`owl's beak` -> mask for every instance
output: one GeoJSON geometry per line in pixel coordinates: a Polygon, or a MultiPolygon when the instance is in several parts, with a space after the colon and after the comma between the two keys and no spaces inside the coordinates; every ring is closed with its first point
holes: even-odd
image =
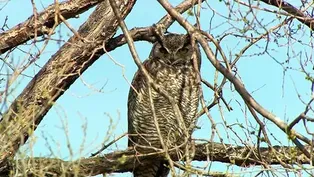
{"type": "Polygon", "coordinates": [[[171,55],[171,60],[175,60],[174,59],[175,54],[173,52],[171,55]]]}
{"type": "Polygon", "coordinates": [[[176,65],[176,64],[181,62],[182,60],[179,58],[174,56],[176,56],[176,53],[174,53],[170,55],[170,65],[176,65]]]}
{"type": "Polygon", "coordinates": [[[171,62],[175,62],[175,56],[176,54],[175,53],[171,53],[170,56],[170,58],[171,62]]]}

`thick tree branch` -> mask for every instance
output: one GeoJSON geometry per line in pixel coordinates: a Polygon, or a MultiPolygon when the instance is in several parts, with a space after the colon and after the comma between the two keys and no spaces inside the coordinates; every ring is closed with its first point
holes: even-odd
{"type": "Polygon", "coordinates": [[[296,8],[292,5],[289,3],[282,0],[260,0],[263,2],[269,5],[271,5],[283,10],[287,12],[292,16],[294,17],[302,23],[309,27],[310,29],[314,30],[314,18],[312,17],[307,16],[304,12],[296,8]]]}
{"type": "MultiPolygon", "coordinates": [[[[138,41],[143,40],[147,41],[152,42],[152,43],[156,41],[155,36],[153,33],[153,29],[150,25],[149,27],[143,27],[131,29],[129,32],[132,37],[134,41],[138,41]]],[[[106,43],[106,47],[107,51],[110,51],[127,43],[124,33],[120,35],[111,39],[106,43]]],[[[194,5],[198,3],[198,1],[192,0],[186,0],[181,3],[177,6],[174,8],[180,13],[182,13],[186,11],[194,5]]],[[[173,25],[174,20],[171,16],[171,15],[168,14],[162,18],[156,25],[163,25],[165,29],[169,28],[172,23],[173,25]]],[[[205,1],[206,0],[201,0],[200,4],[201,3],[205,1]]]]}
{"type": "MultiPolygon", "coordinates": [[[[81,176],[94,175],[105,173],[118,172],[126,172],[131,171],[140,163],[146,163],[154,159],[154,160],[165,159],[164,153],[155,153],[153,152],[148,155],[135,154],[134,149],[129,149],[122,151],[116,151],[102,156],[90,158],[85,158],[74,161],[64,161],[59,159],[47,158],[33,158],[15,161],[7,165],[9,168],[5,171],[0,171],[0,176],[8,174],[9,170],[24,172],[26,171],[30,173],[36,174],[40,173],[59,176],[66,173],[70,176],[77,174],[81,176]]],[[[211,143],[205,143],[203,144],[197,144],[194,160],[197,161],[215,161],[222,162],[244,167],[255,165],[260,165],[262,163],[257,155],[257,149],[254,147],[248,147],[233,146],[229,144],[211,143]]],[[[282,162],[289,164],[309,164],[310,162],[297,148],[285,146],[274,146],[275,152],[269,150],[269,148],[261,148],[259,149],[262,159],[270,164],[276,165],[281,163],[276,159],[276,155],[280,157],[282,162]]],[[[178,160],[177,153],[178,152],[172,151],[169,154],[173,160],[178,160]]]]}
{"type": "MultiPolygon", "coordinates": [[[[0,55],[15,47],[28,41],[29,40],[34,38],[34,36],[41,36],[45,34],[48,34],[54,25],[58,25],[62,22],[61,20],[55,21],[56,9],[55,4],[52,4],[43,11],[37,14],[37,19],[35,19],[34,14],[30,17],[24,22],[17,25],[11,29],[0,34],[0,55]]],[[[72,0],[70,1],[63,2],[59,4],[59,13],[66,19],[73,18],[91,8],[103,0],[72,0]]]]}
{"type": "MultiPolygon", "coordinates": [[[[0,154],[0,167],[9,156],[13,156],[18,149],[20,145],[24,143],[36,128],[37,126],[54,103],[85,70],[101,56],[96,51],[102,51],[103,42],[106,41],[114,35],[118,27],[118,23],[108,1],[102,1],[86,22],[82,25],[78,31],[79,36],[72,36],[67,43],[61,47],[59,51],[54,55],[36,75],[23,91],[16,99],[2,118],[0,126],[0,146],[2,154],[0,154]]],[[[135,2],[134,0],[123,1],[119,0],[119,6],[122,17],[125,18],[132,8],[135,2]]]]}

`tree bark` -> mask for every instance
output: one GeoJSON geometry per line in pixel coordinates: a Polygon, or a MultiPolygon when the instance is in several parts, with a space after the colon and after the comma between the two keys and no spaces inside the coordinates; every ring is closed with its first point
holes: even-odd
{"type": "Polygon", "coordinates": [[[53,4],[48,7],[42,12],[36,14],[37,18],[36,19],[34,15],[30,17],[24,22],[17,25],[9,30],[4,32],[0,34],[0,55],[15,47],[26,42],[31,39],[33,39],[36,35],[37,37],[53,32],[53,26],[57,26],[62,22],[60,19],[56,21],[56,15],[61,15],[65,19],[75,18],[78,15],[84,12],[98,4],[101,0],[72,0],[70,1],[63,2],[58,5],[58,12],[56,12],[57,5],[53,4]]]}

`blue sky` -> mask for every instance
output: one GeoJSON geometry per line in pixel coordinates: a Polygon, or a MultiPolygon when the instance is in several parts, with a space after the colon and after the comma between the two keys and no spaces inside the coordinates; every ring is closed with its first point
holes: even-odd
{"type": "MultiPolygon", "coordinates": [[[[129,85],[126,79],[130,82],[137,69],[127,47],[123,46],[110,53],[116,62],[120,63],[123,67],[117,65],[105,55],[96,61],[65,93],[48,113],[37,129],[30,143],[24,146],[22,152],[26,151],[29,155],[38,156],[51,156],[69,160],[87,156],[99,149],[104,141],[108,142],[127,131],[127,100],[129,85]],[[66,143],[67,135],[71,146],[72,153],[68,148],[66,143]]],[[[304,58],[305,54],[311,52],[311,48],[291,41],[289,49],[286,38],[278,39],[278,44],[270,43],[268,47],[270,54],[252,55],[255,53],[262,52],[266,45],[265,39],[247,51],[246,55],[237,64],[237,71],[245,86],[260,104],[283,120],[292,120],[304,110],[305,106],[299,101],[296,88],[304,101],[309,101],[311,97],[310,87],[311,83],[305,79],[305,74],[300,72],[300,58],[304,58]],[[273,57],[281,62],[288,59],[287,52],[292,56],[293,51],[295,56],[291,57],[288,64],[280,65],[274,61],[273,57]],[[295,69],[284,72],[282,66],[289,66],[295,69]]],[[[165,10],[155,1],[138,0],[134,8],[126,20],[128,28],[149,26],[156,22],[165,14],[165,10]]],[[[236,124],[249,127],[252,123],[256,130],[255,122],[245,108],[239,96],[228,82],[224,90],[224,97],[234,109],[229,113],[223,105],[223,118],[230,125],[236,124]]],[[[216,14],[211,22],[212,12],[204,4],[201,19],[202,29],[207,30],[216,37],[227,31],[238,33],[237,28],[241,29],[245,26],[243,22],[231,21],[227,24],[225,19],[216,14]]],[[[0,19],[2,24],[5,16],[9,16],[8,23],[9,27],[12,27],[28,18],[32,13],[31,2],[12,0],[1,10],[0,19]]],[[[226,53],[228,59],[233,58],[247,42],[240,38],[228,35],[220,44],[226,53]]],[[[217,124],[217,128],[223,137],[225,143],[241,144],[239,140],[229,131],[228,137],[221,116],[217,106],[210,111],[212,116],[217,124]]],[[[51,42],[39,60],[24,73],[33,76],[43,65],[60,47],[56,42],[51,42]]],[[[199,120],[200,129],[194,133],[194,137],[210,139],[211,133],[211,124],[207,117],[203,116],[199,120]]],[[[268,130],[273,134],[273,145],[281,143],[291,145],[284,134],[269,121],[267,121],[268,130]]],[[[202,68],[202,77],[213,83],[215,70],[203,55],[202,68]]],[[[275,15],[260,11],[256,13],[264,24],[268,24],[267,28],[275,26],[280,21],[275,19],[275,15]]],[[[142,61],[149,55],[152,44],[145,42],[136,42],[136,49],[142,61]]],[[[23,89],[31,78],[21,76],[15,84],[15,90],[11,100],[23,89]]],[[[213,1],[210,6],[225,17],[230,13],[223,2],[213,1]]],[[[93,9],[68,22],[76,29],[84,22],[93,9]]],[[[117,149],[126,149],[127,139],[125,138],[109,148],[104,152],[110,152],[117,149]]],[[[308,37],[309,30],[304,26],[306,32],[295,35],[305,43],[312,44],[312,39],[308,37]]],[[[27,56],[20,52],[15,52],[11,54],[14,62],[21,61],[27,56]]],[[[62,24],[60,30],[65,42],[72,33],[62,24]]],[[[243,138],[248,133],[239,126],[234,125],[233,129],[243,138]]],[[[220,163],[214,163],[214,170],[224,171],[228,168],[220,163]]],[[[176,24],[168,31],[179,33],[186,32],[176,24]]],[[[206,101],[211,101],[213,93],[204,87],[206,101]]],[[[36,1],[37,8],[41,11],[41,4],[48,5],[54,1],[36,1]]],[[[243,139],[249,144],[257,141],[252,135],[250,139],[243,139]]],[[[194,18],[186,15],[187,19],[194,23],[194,18]]],[[[230,172],[238,172],[239,168],[234,167],[230,172]]],[[[302,126],[296,126],[300,132],[304,132],[302,126]]],[[[169,1],[174,5],[181,1],[169,1]]],[[[313,67],[310,62],[306,69],[313,67]]],[[[240,11],[247,8],[234,8],[240,11]]],[[[279,32],[286,33],[283,27],[279,32]]],[[[263,29],[259,28],[258,32],[263,33],[263,29]]],[[[230,15],[242,15],[234,12],[230,15]]],[[[28,49],[28,46],[23,46],[22,49],[28,49]]],[[[299,24],[294,20],[294,26],[299,24]]],[[[275,39],[272,34],[270,40],[275,39]]],[[[253,18],[249,14],[248,19],[253,18]]],[[[248,129],[254,131],[253,127],[248,129]]],[[[1,2],[0,7],[5,3],[1,2]]],[[[215,140],[219,140],[216,135],[215,140]]],[[[121,33],[120,29],[117,34],[121,33]]]]}

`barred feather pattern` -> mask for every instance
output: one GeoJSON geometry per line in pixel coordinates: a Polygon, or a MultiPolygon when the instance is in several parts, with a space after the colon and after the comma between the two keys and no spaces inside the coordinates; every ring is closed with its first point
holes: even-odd
{"type": "MultiPolygon", "coordinates": [[[[175,100],[178,105],[186,127],[190,137],[196,122],[196,115],[199,102],[199,86],[197,80],[197,73],[194,68],[193,64],[192,55],[193,51],[190,45],[176,43],[178,50],[170,42],[162,44],[155,44],[149,58],[143,64],[146,69],[157,84],[163,89],[175,100]],[[160,48],[166,47],[171,46],[167,48],[170,54],[175,53],[172,58],[166,54],[160,54],[160,48]],[[180,49],[184,47],[190,50],[180,54],[180,49]],[[172,45],[173,49],[169,49],[172,45]]],[[[128,103],[128,133],[137,136],[130,136],[128,145],[134,147],[140,153],[145,153],[146,147],[162,148],[155,124],[151,107],[148,86],[144,75],[138,70],[133,79],[129,94],[128,103]]],[[[180,127],[171,104],[169,100],[151,87],[151,95],[159,128],[165,144],[168,148],[178,146],[184,142],[186,135],[182,127],[180,127]]],[[[133,172],[135,177],[152,177],[167,176],[169,170],[166,166],[168,161],[158,161],[139,165],[133,172]]],[[[197,47],[198,60],[200,61],[199,49],[197,47]]],[[[183,35],[177,36],[173,35],[169,37],[184,37],[183,35]]]]}

